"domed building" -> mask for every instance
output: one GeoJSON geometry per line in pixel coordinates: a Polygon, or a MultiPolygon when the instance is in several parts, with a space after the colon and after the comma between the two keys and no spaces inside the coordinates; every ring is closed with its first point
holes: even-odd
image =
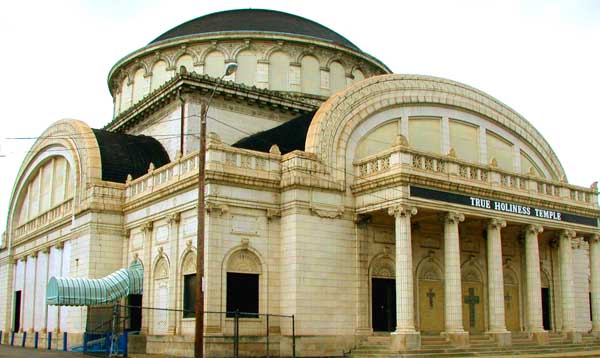
{"type": "Polygon", "coordinates": [[[430,345],[467,348],[475,341],[487,345],[589,343],[600,331],[600,283],[600,231],[596,184],[589,188],[569,184],[559,159],[542,135],[521,115],[488,94],[451,80],[425,76],[392,74],[389,68],[339,34],[313,21],[278,11],[248,9],[213,13],[181,24],[115,63],[107,78],[114,105],[114,117],[103,129],[92,129],[83,121],[68,119],[53,123],[37,140],[21,166],[11,198],[7,230],[0,247],[0,337],[33,346],[37,338],[41,347],[67,331],[69,349],[86,344],[90,335],[111,320],[113,304],[122,304],[119,323],[132,332],[130,348],[148,352],[192,356],[194,338],[199,165],[205,166],[204,308],[205,349],[207,356],[231,355],[236,331],[240,338],[235,350],[245,356],[340,356],[350,351],[355,357],[377,344],[385,352],[400,352],[430,345]],[[206,118],[206,157],[200,159],[201,118],[206,118]]]}

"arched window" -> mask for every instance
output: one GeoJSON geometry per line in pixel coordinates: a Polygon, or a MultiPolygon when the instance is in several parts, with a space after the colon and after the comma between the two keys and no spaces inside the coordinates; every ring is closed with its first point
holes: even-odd
{"type": "Polygon", "coordinates": [[[128,83],[129,79],[126,77],[122,80],[121,87],[121,91],[120,112],[122,112],[128,108],[131,104],[131,87],[128,83]]]}
{"type": "Polygon", "coordinates": [[[195,317],[195,313],[196,271],[196,254],[190,252],[184,256],[182,267],[183,285],[183,318],[191,318],[195,317]]]}
{"type": "Polygon", "coordinates": [[[223,54],[219,51],[213,51],[206,56],[205,61],[204,71],[206,75],[211,76],[209,77],[219,78],[223,75],[225,67],[225,58],[223,54]]]}
{"type": "Polygon", "coordinates": [[[193,63],[193,59],[190,55],[184,54],[177,59],[175,68],[178,73],[180,71],[180,67],[185,67],[188,72],[193,72],[194,70],[193,63]]]}
{"type": "Polygon", "coordinates": [[[170,75],[167,70],[167,63],[161,60],[155,63],[152,69],[152,74],[150,87],[150,91],[154,91],[170,79],[170,75]]]}
{"type": "Polygon", "coordinates": [[[289,83],[288,77],[289,73],[289,59],[288,55],[282,52],[275,52],[270,56],[269,61],[269,86],[271,90],[287,91],[289,83]]]}
{"type": "Polygon", "coordinates": [[[354,78],[353,82],[357,82],[361,81],[365,79],[365,77],[363,73],[360,69],[354,69],[352,72],[352,74],[354,78]]]}
{"type": "Polygon", "coordinates": [[[28,184],[24,189],[22,195],[21,203],[17,211],[17,224],[21,225],[54,207],[72,198],[74,191],[73,187],[74,183],[73,174],[67,159],[61,156],[55,156],[45,161],[31,177],[28,184]]]}
{"type": "Polygon", "coordinates": [[[239,67],[235,74],[235,82],[251,86],[255,85],[255,78],[257,70],[257,56],[251,51],[246,50],[239,53],[236,60],[239,67]]]}
{"type": "Polygon", "coordinates": [[[229,259],[227,267],[226,300],[226,309],[228,318],[234,316],[234,312],[239,311],[243,317],[253,317],[258,318],[259,308],[259,279],[261,271],[261,266],[260,261],[256,255],[247,249],[236,251],[229,259]]]}
{"type": "Polygon", "coordinates": [[[318,60],[312,56],[304,56],[301,61],[301,76],[302,92],[306,93],[315,94],[320,94],[320,68],[318,60]]]}
{"type": "Polygon", "coordinates": [[[332,62],[330,65],[330,85],[331,95],[345,88],[346,86],[345,68],[338,62],[332,62]]]}
{"type": "Polygon", "coordinates": [[[133,96],[132,103],[136,103],[145,96],[148,92],[148,82],[144,75],[144,68],[140,68],[134,73],[133,90],[133,96]]]}

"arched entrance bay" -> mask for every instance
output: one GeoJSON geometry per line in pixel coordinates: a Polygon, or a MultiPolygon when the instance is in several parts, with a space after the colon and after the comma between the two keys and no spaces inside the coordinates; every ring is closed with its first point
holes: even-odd
{"type": "Polygon", "coordinates": [[[478,269],[473,264],[467,263],[466,267],[462,267],[463,318],[463,322],[464,330],[472,334],[475,333],[482,333],[484,330],[484,308],[483,301],[484,297],[482,276],[478,269]]]}
{"type": "Polygon", "coordinates": [[[430,257],[426,257],[419,265],[417,270],[418,278],[418,291],[419,313],[419,326],[421,333],[428,334],[438,334],[444,330],[444,287],[442,277],[442,272],[440,266],[430,257]]]}
{"type": "Polygon", "coordinates": [[[396,307],[395,272],[394,263],[390,257],[379,257],[374,260],[371,266],[371,308],[372,328],[374,332],[391,332],[395,330],[396,326],[396,307]]]}

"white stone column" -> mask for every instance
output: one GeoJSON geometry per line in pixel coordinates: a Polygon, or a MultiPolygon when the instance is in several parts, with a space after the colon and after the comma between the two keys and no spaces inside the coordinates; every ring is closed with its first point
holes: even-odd
{"type": "Polygon", "coordinates": [[[412,248],[411,235],[411,216],[417,213],[417,208],[401,205],[389,208],[388,212],[395,217],[396,275],[395,281],[396,285],[396,331],[392,333],[391,340],[391,344],[392,348],[397,350],[418,347],[420,346],[420,334],[415,330],[414,317],[414,299],[413,276],[412,248]]]}
{"type": "Polygon", "coordinates": [[[511,335],[506,329],[505,320],[504,297],[503,269],[501,239],[501,229],[506,227],[506,221],[499,219],[489,219],[487,226],[487,252],[488,294],[489,322],[489,334],[493,335],[499,345],[509,345],[511,335]]]}
{"type": "Polygon", "coordinates": [[[463,327],[462,306],[461,263],[460,258],[459,235],[459,223],[464,221],[464,215],[456,212],[449,212],[444,217],[444,287],[445,309],[445,333],[452,343],[459,346],[464,346],[468,344],[468,332],[465,332],[463,327]]]}
{"type": "Polygon", "coordinates": [[[526,281],[527,287],[527,303],[526,322],[527,330],[534,335],[537,342],[541,344],[546,343],[548,336],[543,327],[542,301],[541,296],[541,278],[539,256],[539,249],[538,234],[543,232],[543,227],[539,225],[527,225],[524,230],[525,240],[526,281]]]}
{"type": "Polygon", "coordinates": [[[600,235],[596,234],[589,239],[590,267],[590,271],[591,275],[590,284],[592,312],[592,332],[596,337],[600,337],[600,235]]]}
{"type": "Polygon", "coordinates": [[[571,230],[564,230],[560,233],[559,252],[560,278],[561,282],[561,289],[562,327],[562,332],[573,332],[575,329],[575,316],[574,293],[573,279],[572,256],[572,240],[575,236],[575,232],[571,230]]]}

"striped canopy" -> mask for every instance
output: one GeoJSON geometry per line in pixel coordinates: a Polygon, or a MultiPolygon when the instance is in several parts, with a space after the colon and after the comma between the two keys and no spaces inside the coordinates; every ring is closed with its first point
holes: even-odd
{"type": "Polygon", "coordinates": [[[103,278],[99,279],[56,277],[51,277],[47,285],[46,298],[47,305],[70,306],[89,306],[109,304],[116,301],[130,294],[141,294],[143,289],[143,269],[140,261],[134,261],[129,268],[121,269],[103,278]]]}

